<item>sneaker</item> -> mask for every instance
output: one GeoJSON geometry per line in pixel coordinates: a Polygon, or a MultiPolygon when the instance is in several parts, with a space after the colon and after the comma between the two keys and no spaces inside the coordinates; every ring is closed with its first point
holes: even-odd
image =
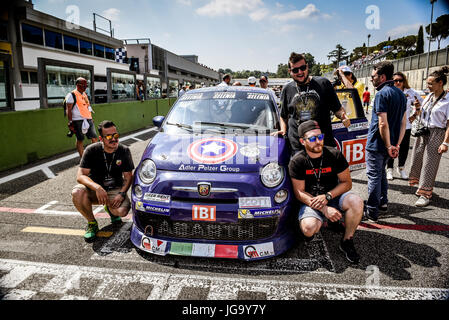
{"type": "Polygon", "coordinates": [[[345,228],[340,221],[334,222],[328,221],[327,224],[327,228],[332,231],[338,233],[343,233],[345,232],[345,228]]]}
{"type": "Polygon", "coordinates": [[[96,235],[96,234],[98,231],[99,230],[97,221],[93,222],[88,222],[88,224],[86,228],[86,231],[84,235],[84,238],[86,242],[89,242],[95,239],[96,235]]]}
{"type": "Polygon", "coordinates": [[[387,212],[388,210],[388,205],[386,204],[384,204],[378,207],[379,211],[383,212],[387,212]]]}
{"type": "Polygon", "coordinates": [[[121,218],[119,216],[115,216],[111,214],[107,206],[105,204],[104,208],[105,212],[107,212],[109,214],[111,221],[112,224],[118,224],[122,222],[121,218]]]}
{"type": "Polygon", "coordinates": [[[388,168],[386,174],[387,180],[391,180],[395,179],[393,177],[393,170],[392,168],[388,168]]]}
{"type": "Polygon", "coordinates": [[[415,206],[419,207],[423,207],[427,206],[430,202],[431,201],[427,198],[423,196],[420,196],[418,200],[416,201],[415,206]]]}
{"type": "Polygon", "coordinates": [[[409,176],[408,178],[408,175],[403,167],[398,167],[397,170],[398,174],[400,175],[401,179],[406,180],[408,180],[409,176]]]}
{"type": "Polygon", "coordinates": [[[352,263],[356,264],[360,261],[360,257],[356,251],[354,246],[353,239],[352,238],[345,240],[341,239],[339,249],[344,253],[347,260],[352,263]]]}
{"type": "Polygon", "coordinates": [[[378,220],[378,218],[373,216],[374,215],[370,214],[369,210],[366,205],[366,201],[364,201],[364,208],[363,217],[368,220],[372,222],[377,222],[378,220]]]}

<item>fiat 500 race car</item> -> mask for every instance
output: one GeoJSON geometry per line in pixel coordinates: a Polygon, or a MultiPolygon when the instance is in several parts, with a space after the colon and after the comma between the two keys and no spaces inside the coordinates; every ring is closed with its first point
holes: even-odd
{"type": "MultiPolygon", "coordinates": [[[[288,170],[290,152],[285,138],[269,135],[279,129],[279,110],[273,98],[265,89],[249,87],[212,87],[188,91],[173,105],[166,118],[158,116],[153,119],[154,124],[161,129],[149,143],[135,172],[132,193],[133,224],[131,234],[131,242],[141,250],[159,255],[175,255],[256,260],[278,255],[289,249],[296,240],[297,210],[288,170]]],[[[354,153],[346,144],[338,144],[341,149],[354,153]]],[[[355,135],[353,140],[361,139],[359,134],[352,131],[355,135]]],[[[337,134],[341,128],[335,127],[337,134]]],[[[336,137],[344,138],[342,133],[336,137]]]]}

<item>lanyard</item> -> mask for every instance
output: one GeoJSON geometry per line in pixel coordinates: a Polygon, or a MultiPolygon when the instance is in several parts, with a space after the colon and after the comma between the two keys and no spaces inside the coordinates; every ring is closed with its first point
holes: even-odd
{"type": "Polygon", "coordinates": [[[311,160],[307,154],[307,158],[313,170],[314,175],[317,181],[318,186],[320,186],[320,179],[322,170],[323,156],[323,154],[321,157],[320,166],[318,175],[317,176],[316,170],[311,160]]]}
{"type": "Polygon", "coordinates": [[[111,162],[110,163],[108,167],[106,155],[103,149],[103,154],[105,162],[105,164],[107,172],[107,176],[110,176],[110,172],[112,167],[112,164],[114,160],[115,156],[115,152],[113,153],[111,162]]]}

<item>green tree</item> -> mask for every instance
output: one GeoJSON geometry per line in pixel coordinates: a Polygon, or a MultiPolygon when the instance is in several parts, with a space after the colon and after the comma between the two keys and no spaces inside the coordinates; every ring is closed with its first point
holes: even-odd
{"type": "Polygon", "coordinates": [[[338,67],[339,62],[344,60],[349,57],[348,52],[348,51],[339,44],[337,44],[336,47],[337,48],[333,50],[326,56],[330,59],[333,58],[333,63],[334,67],[338,67]]]}
{"type": "Polygon", "coordinates": [[[424,52],[424,39],[423,26],[421,25],[418,32],[416,47],[416,54],[420,54],[424,52]]]}
{"type": "MultiPolygon", "coordinates": [[[[441,40],[446,39],[449,35],[449,14],[445,14],[437,18],[435,23],[432,23],[432,35],[430,35],[432,38],[437,40],[438,44],[438,49],[440,49],[440,44],[441,40]]],[[[427,27],[426,25],[426,30],[427,34],[430,34],[430,23],[427,27]]]]}
{"type": "Polygon", "coordinates": [[[280,63],[279,65],[278,63],[278,67],[276,75],[279,78],[288,78],[289,76],[288,68],[287,64],[280,63]]]}

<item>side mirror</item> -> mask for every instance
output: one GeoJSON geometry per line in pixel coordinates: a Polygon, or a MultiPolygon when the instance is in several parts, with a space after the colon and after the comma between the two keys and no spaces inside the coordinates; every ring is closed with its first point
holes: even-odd
{"type": "Polygon", "coordinates": [[[165,118],[164,116],[155,116],[153,119],[153,123],[156,127],[160,128],[161,127],[163,122],[165,118]]]}

